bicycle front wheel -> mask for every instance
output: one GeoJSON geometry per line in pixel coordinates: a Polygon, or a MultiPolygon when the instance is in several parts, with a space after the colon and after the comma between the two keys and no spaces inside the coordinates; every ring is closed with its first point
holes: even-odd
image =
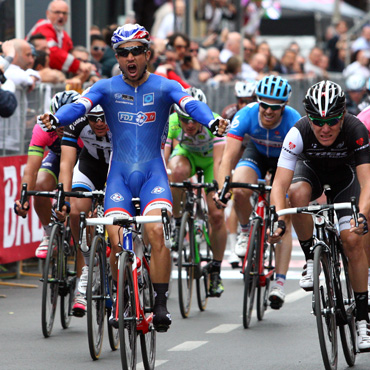
{"type": "Polygon", "coordinates": [[[61,297],[60,303],[61,323],[63,328],[66,329],[69,327],[72,317],[72,307],[75,295],[77,265],[77,255],[75,243],[73,238],[71,236],[68,249],[62,252],[63,266],[63,278],[62,287],[60,284],[59,289],[61,297]]]}
{"type": "Polygon", "coordinates": [[[109,262],[107,262],[107,267],[106,265],[107,270],[106,275],[108,279],[108,284],[109,294],[108,294],[109,298],[106,300],[107,318],[107,323],[109,343],[112,350],[113,351],[117,350],[119,346],[119,330],[112,325],[109,324],[109,318],[111,314],[113,303],[114,299],[115,301],[116,295],[115,289],[113,286],[113,280],[111,274],[109,262]]]}
{"type": "Polygon", "coordinates": [[[93,240],[91,245],[90,252],[88,278],[88,282],[86,291],[87,307],[87,327],[89,348],[90,354],[93,360],[97,360],[101,353],[103,341],[105,309],[105,272],[106,266],[104,266],[105,259],[104,258],[103,253],[105,253],[105,241],[101,235],[96,235],[93,240]]]}
{"type": "Polygon", "coordinates": [[[124,370],[136,369],[136,348],[137,340],[135,296],[132,271],[131,267],[132,265],[128,252],[123,251],[119,258],[119,266],[118,291],[117,293],[118,297],[119,317],[118,315],[119,327],[121,363],[124,370]]]}
{"type": "Polygon", "coordinates": [[[248,328],[250,325],[256,289],[258,285],[259,274],[258,271],[258,249],[260,246],[260,234],[261,222],[258,218],[252,222],[250,232],[247,261],[244,271],[244,285],[243,308],[243,324],[244,328],[248,328]]]}
{"type": "Polygon", "coordinates": [[[194,275],[194,262],[193,258],[194,244],[194,223],[189,212],[185,212],[182,217],[179,236],[178,251],[178,258],[177,262],[178,266],[178,283],[179,305],[181,314],[183,318],[187,318],[190,312],[194,275]]]}
{"type": "Polygon", "coordinates": [[[209,274],[206,268],[207,263],[212,260],[211,251],[211,247],[209,237],[209,228],[208,219],[202,225],[203,229],[200,235],[201,237],[200,241],[198,244],[198,249],[199,261],[197,265],[196,284],[197,299],[198,305],[200,311],[204,311],[206,308],[208,300],[208,295],[209,287],[210,283],[209,274]]]}
{"type": "Polygon", "coordinates": [[[341,284],[341,295],[344,308],[346,323],[343,325],[339,325],[339,329],[341,340],[343,350],[346,361],[349,366],[353,366],[355,364],[356,356],[356,336],[355,317],[354,313],[355,307],[354,295],[350,281],[348,271],[348,261],[346,257],[342,251],[339,255],[341,260],[342,270],[343,273],[341,277],[343,279],[338,283],[341,284]]]}
{"type": "MultiPolygon", "coordinates": [[[[261,284],[258,284],[257,293],[257,317],[260,322],[263,318],[268,305],[268,298],[270,283],[271,278],[265,277],[265,285],[261,287],[261,284]]],[[[273,245],[268,245],[267,249],[264,256],[258,256],[263,259],[264,266],[263,267],[265,275],[273,269],[274,249],[273,245]]]]}
{"type": "Polygon", "coordinates": [[[58,253],[62,253],[61,238],[58,224],[55,224],[52,229],[48,249],[47,256],[45,262],[43,274],[42,306],[41,314],[42,328],[43,335],[46,337],[50,337],[52,330],[56,311],[59,287],[58,268],[58,253]]]}
{"type": "MultiPolygon", "coordinates": [[[[156,331],[155,331],[152,323],[149,324],[149,329],[147,333],[140,333],[140,340],[142,356],[144,367],[145,370],[153,370],[155,366],[156,348],[156,331]]],[[[143,260],[142,263],[142,283],[141,296],[144,314],[147,319],[152,314],[154,305],[154,292],[152,283],[149,272],[143,260]]]]}
{"type": "Polygon", "coordinates": [[[316,320],[321,351],[325,369],[332,370],[337,368],[338,356],[336,317],[336,309],[333,296],[334,292],[333,279],[328,253],[325,252],[322,245],[318,245],[315,249],[314,258],[313,283],[313,308],[316,320]]]}

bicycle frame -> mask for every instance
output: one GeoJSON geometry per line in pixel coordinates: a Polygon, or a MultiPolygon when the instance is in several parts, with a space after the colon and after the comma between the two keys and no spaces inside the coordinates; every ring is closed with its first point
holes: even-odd
{"type": "MultiPolygon", "coordinates": [[[[258,270],[259,272],[259,283],[262,288],[266,285],[266,280],[271,278],[275,272],[274,268],[269,270],[267,274],[264,273],[264,260],[263,256],[265,251],[265,247],[266,239],[265,241],[266,230],[266,226],[268,218],[268,210],[269,204],[266,198],[267,193],[265,191],[264,183],[260,183],[260,191],[258,195],[257,201],[252,211],[250,219],[252,221],[256,219],[261,219],[261,234],[259,252],[260,254],[258,270]]],[[[242,269],[242,273],[244,273],[250,246],[250,238],[249,238],[247,247],[247,251],[243,261],[242,269]]]]}

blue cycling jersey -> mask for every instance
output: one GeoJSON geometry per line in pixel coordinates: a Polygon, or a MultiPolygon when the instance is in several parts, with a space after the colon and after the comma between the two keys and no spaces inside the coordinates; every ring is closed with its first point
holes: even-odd
{"type": "Polygon", "coordinates": [[[207,127],[210,121],[214,119],[212,112],[207,105],[191,97],[181,86],[178,82],[156,75],[150,74],[146,82],[137,87],[132,87],[123,80],[122,75],[98,81],[90,88],[75,103],[66,105],[60,108],[56,114],[61,126],[73,123],[77,118],[86,114],[99,103],[102,107],[111,133],[112,143],[112,160],[107,182],[105,201],[105,215],[121,212],[135,215],[131,200],[131,196],[141,196],[141,208],[145,214],[152,209],[166,207],[170,212],[172,207],[172,199],[162,155],[168,129],[168,119],[171,107],[174,103],[178,105],[197,121],[207,127]]]}
{"type": "Polygon", "coordinates": [[[276,126],[270,129],[263,128],[259,115],[259,103],[252,103],[239,110],[235,115],[232,121],[228,136],[235,138],[242,141],[246,133],[255,145],[259,153],[267,157],[279,157],[284,139],[287,133],[290,129],[301,117],[299,113],[293,108],[289,106],[285,106],[281,120],[276,126]]]}
{"type": "Polygon", "coordinates": [[[179,105],[192,117],[203,125],[207,127],[209,122],[214,119],[212,112],[207,105],[192,98],[181,86],[178,82],[161,77],[157,75],[151,74],[146,82],[137,87],[132,87],[123,80],[122,75],[98,81],[75,103],[66,105],[60,108],[56,114],[62,125],[71,124],[79,117],[89,112],[91,108],[98,104],[102,106],[106,117],[106,121],[112,134],[113,160],[128,163],[142,163],[161,156],[161,152],[167,136],[168,124],[168,118],[171,107],[174,103],[179,105]]]}

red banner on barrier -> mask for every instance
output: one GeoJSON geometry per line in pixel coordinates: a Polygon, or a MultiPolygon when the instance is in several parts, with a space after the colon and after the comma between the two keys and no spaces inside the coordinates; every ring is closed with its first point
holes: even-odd
{"type": "Polygon", "coordinates": [[[14,213],[14,204],[15,200],[20,198],[21,180],[27,160],[27,154],[22,156],[0,157],[0,174],[2,179],[2,183],[0,199],[0,264],[9,263],[33,257],[35,256],[35,251],[43,235],[43,230],[33,206],[31,199],[29,212],[27,218],[23,219],[14,213]]]}

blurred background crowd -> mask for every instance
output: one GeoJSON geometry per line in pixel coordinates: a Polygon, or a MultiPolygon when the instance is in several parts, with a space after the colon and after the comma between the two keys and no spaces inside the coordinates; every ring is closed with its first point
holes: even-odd
{"type": "MultiPolygon", "coordinates": [[[[82,90],[102,78],[107,78],[121,73],[110,45],[110,39],[114,30],[123,23],[140,23],[152,34],[152,56],[149,67],[150,72],[174,79],[186,88],[192,86],[202,88],[206,93],[212,109],[218,112],[235,100],[234,87],[237,81],[255,81],[271,74],[282,75],[292,83],[293,93],[291,104],[301,112],[300,104],[307,86],[320,79],[329,78],[342,84],[347,94],[347,106],[350,113],[357,114],[368,104],[370,69],[370,24],[369,1],[314,1],[303,1],[265,0],[135,0],[127,1],[120,16],[115,15],[115,22],[107,25],[101,20],[94,25],[94,17],[89,17],[88,30],[85,43],[74,40],[75,29],[71,32],[71,19],[77,19],[70,1],[55,0],[45,4],[45,9],[39,9],[39,20],[29,29],[24,29],[22,37],[5,38],[10,31],[0,31],[4,35],[0,60],[1,89],[0,94],[0,116],[5,118],[16,114],[20,130],[14,132],[14,124],[9,123],[11,119],[0,119],[0,147],[2,155],[20,154],[27,145],[29,126],[33,126],[35,115],[47,108],[50,98],[55,92],[67,89],[82,90]]],[[[110,1],[111,8],[116,9],[118,1],[110,1]]]]}

